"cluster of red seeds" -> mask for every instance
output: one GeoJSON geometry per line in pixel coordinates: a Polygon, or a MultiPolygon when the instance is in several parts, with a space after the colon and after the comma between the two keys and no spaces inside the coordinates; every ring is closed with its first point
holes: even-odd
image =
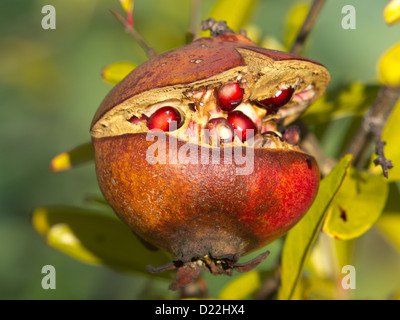
{"type": "MultiPolygon", "coordinates": [[[[250,118],[241,111],[234,109],[242,103],[244,91],[238,83],[229,83],[222,86],[216,90],[216,101],[218,106],[222,111],[227,112],[227,118],[222,117],[210,119],[205,128],[209,130],[209,136],[217,135],[219,140],[224,143],[232,141],[235,133],[242,142],[246,141],[248,132],[253,132],[254,136],[258,131],[257,126],[250,118]]],[[[144,115],[140,118],[134,116],[129,121],[136,124],[143,120],[146,120],[146,124],[149,130],[155,130],[170,131],[170,126],[171,122],[176,122],[176,128],[180,128],[183,124],[183,120],[180,112],[176,109],[170,106],[166,106],[157,110],[149,117],[144,115]]],[[[288,88],[279,90],[275,96],[273,97],[257,101],[256,102],[260,107],[266,109],[268,115],[275,114],[278,109],[290,101],[295,90],[291,87],[288,88]]]]}

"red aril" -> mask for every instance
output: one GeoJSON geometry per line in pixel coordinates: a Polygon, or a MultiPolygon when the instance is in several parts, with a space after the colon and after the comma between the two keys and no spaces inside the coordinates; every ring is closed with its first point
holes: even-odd
{"type": "Polygon", "coordinates": [[[228,114],[228,118],[227,119],[228,121],[233,127],[236,131],[236,135],[244,142],[248,137],[249,136],[255,136],[257,132],[258,131],[256,126],[252,120],[242,112],[240,111],[233,111],[228,114]],[[248,130],[254,130],[252,131],[246,131],[248,130]]]}
{"type": "Polygon", "coordinates": [[[279,90],[274,97],[269,98],[258,101],[258,102],[261,106],[267,110],[267,114],[271,114],[274,113],[281,107],[290,101],[295,90],[291,87],[287,87],[289,88],[279,90]]]}
{"type": "Polygon", "coordinates": [[[243,91],[240,87],[238,83],[228,83],[219,88],[216,93],[217,103],[220,108],[225,111],[231,111],[241,103],[243,99],[243,91]]]}
{"type": "Polygon", "coordinates": [[[176,109],[170,106],[166,106],[159,109],[154,112],[149,118],[147,122],[147,127],[151,130],[155,130],[170,131],[170,122],[176,122],[176,130],[182,125],[181,116],[180,112],[176,109]]]}
{"type": "Polygon", "coordinates": [[[220,142],[227,143],[232,141],[234,136],[234,129],[227,119],[221,117],[219,118],[214,118],[209,120],[206,126],[207,131],[206,132],[206,139],[207,137],[209,143],[211,144],[213,143],[212,139],[216,139],[218,146],[220,142]]]}

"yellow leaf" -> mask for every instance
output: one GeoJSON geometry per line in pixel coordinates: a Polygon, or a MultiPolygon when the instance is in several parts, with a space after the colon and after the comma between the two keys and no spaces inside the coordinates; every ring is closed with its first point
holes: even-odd
{"type": "Polygon", "coordinates": [[[392,213],[384,213],[379,219],[377,224],[379,228],[383,231],[385,237],[389,239],[389,240],[394,246],[397,250],[399,253],[400,251],[400,213],[398,212],[394,212],[396,213],[390,212],[392,213]]]}
{"type": "Polygon", "coordinates": [[[61,153],[52,159],[49,166],[50,170],[55,172],[68,170],[80,164],[90,161],[94,159],[94,153],[92,145],[90,142],[77,146],[77,147],[69,151],[61,153]]]}
{"type": "Polygon", "coordinates": [[[392,25],[400,21],[400,0],[391,0],[385,7],[383,13],[384,20],[385,20],[387,24],[392,25]]]}
{"type": "MultiPolygon", "coordinates": [[[[226,21],[229,28],[235,32],[239,32],[240,28],[243,28],[247,24],[255,6],[258,0],[218,0],[205,18],[206,19],[213,18],[217,21],[226,21]]],[[[205,37],[209,36],[209,31],[201,31],[201,37],[205,37]]]]}
{"type": "Polygon", "coordinates": [[[372,175],[365,172],[360,172],[351,167],[350,173],[333,201],[323,226],[323,231],[335,238],[346,240],[353,239],[360,236],[371,228],[376,222],[380,216],[384,208],[389,190],[387,182],[382,175],[372,175]]]}
{"type": "Polygon", "coordinates": [[[396,85],[400,85],[400,41],[394,45],[384,52],[381,56],[378,62],[378,71],[380,80],[383,84],[396,85]]]}
{"type": "Polygon", "coordinates": [[[386,158],[392,160],[393,168],[389,170],[388,179],[390,181],[400,181],[400,149],[398,144],[400,137],[400,128],[399,124],[400,114],[400,99],[392,111],[392,112],[384,129],[382,135],[382,140],[386,142],[384,150],[386,158]]]}
{"type": "Polygon", "coordinates": [[[116,62],[104,68],[102,72],[102,78],[107,82],[111,84],[116,84],[119,82],[128,75],[131,71],[137,67],[137,65],[129,62],[116,62]]]}
{"type": "Polygon", "coordinates": [[[101,259],[97,257],[84,247],[84,246],[76,236],[68,225],[68,224],[61,223],[53,226],[49,231],[47,235],[47,244],[69,255],[74,257],[79,260],[84,261],[88,263],[95,264],[101,264],[101,259]]]}
{"type": "Polygon", "coordinates": [[[326,215],[327,210],[331,204],[333,199],[340,188],[346,176],[351,163],[354,158],[350,155],[345,155],[326,177],[322,179],[317,196],[313,204],[307,213],[298,224],[291,229],[286,236],[282,252],[281,277],[281,282],[278,294],[278,300],[285,300],[299,297],[295,294],[300,281],[304,266],[309,256],[310,251],[319,233],[326,215]]]}
{"type": "Polygon", "coordinates": [[[285,47],[279,40],[272,36],[265,36],[262,40],[260,44],[260,46],[266,48],[274,50],[285,51],[286,49],[285,47]]]}
{"type": "Polygon", "coordinates": [[[120,2],[124,10],[124,11],[128,13],[133,11],[134,1],[135,0],[120,0],[120,2]]]}
{"type": "Polygon", "coordinates": [[[383,213],[379,219],[377,225],[382,232],[384,237],[395,247],[400,254],[400,200],[400,193],[398,185],[395,183],[389,183],[389,193],[387,202],[383,213]]]}
{"type": "Polygon", "coordinates": [[[241,300],[246,298],[257,290],[261,286],[261,281],[259,272],[253,270],[242,275],[229,282],[224,288],[220,291],[218,299],[225,300],[241,300]]]}
{"type": "MultiPolygon", "coordinates": [[[[163,265],[170,261],[166,252],[161,250],[155,251],[148,250],[130,228],[114,217],[84,209],[69,207],[53,206],[55,207],[40,207],[35,209],[32,215],[32,224],[36,231],[46,239],[48,245],[72,257],[87,263],[98,265],[106,265],[118,270],[132,272],[139,272],[149,276],[155,276],[147,271],[145,267],[148,265],[158,266],[163,265]]],[[[171,272],[157,274],[156,276],[171,278],[171,272]]]]}
{"type": "Polygon", "coordinates": [[[286,27],[285,30],[284,41],[286,48],[290,48],[294,41],[298,33],[308,14],[310,9],[310,4],[303,2],[298,2],[293,5],[290,9],[286,17],[285,22],[286,27]]]}

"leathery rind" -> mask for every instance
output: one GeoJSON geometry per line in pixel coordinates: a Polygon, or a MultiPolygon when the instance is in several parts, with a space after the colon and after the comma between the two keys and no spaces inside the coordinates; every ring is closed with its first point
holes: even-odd
{"type": "MultiPolygon", "coordinates": [[[[195,280],[203,269],[215,275],[222,274],[231,275],[233,271],[245,272],[252,269],[267,257],[268,251],[245,263],[238,263],[239,258],[264,246],[283,235],[304,216],[316,196],[319,183],[319,171],[315,159],[301,150],[298,145],[300,133],[292,129],[285,134],[284,127],[298,117],[308,106],[322,95],[330,80],[329,72],[318,62],[286,53],[258,47],[248,37],[228,32],[212,38],[201,38],[185,46],[169,51],[149,60],[138,67],[110,91],[100,106],[92,121],[91,132],[95,154],[96,172],[101,191],[118,216],[144,241],[173,254],[173,261],[164,266],[146,267],[150,273],[176,269],[178,274],[169,289],[175,290],[195,280]],[[220,86],[231,82],[237,97],[232,110],[221,110],[216,97],[220,86]],[[221,141],[216,141],[203,132],[210,120],[221,118],[212,122],[222,123],[221,141]],[[162,110],[172,110],[175,118],[181,119],[179,125],[166,129],[164,121],[170,121],[170,115],[162,110]],[[238,136],[240,126],[248,122],[254,135],[238,136]],[[225,138],[232,128],[236,130],[233,139],[225,138]],[[153,131],[153,124],[166,132],[153,131]],[[152,118],[152,131],[146,122],[152,118]]],[[[223,92],[223,100],[229,99],[230,93],[223,92]]]]}

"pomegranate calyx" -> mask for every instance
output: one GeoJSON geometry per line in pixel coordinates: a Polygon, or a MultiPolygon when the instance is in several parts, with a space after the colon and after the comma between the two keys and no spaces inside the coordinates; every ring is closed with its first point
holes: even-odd
{"type": "Polygon", "coordinates": [[[246,272],[251,270],[266,259],[270,252],[266,251],[251,260],[244,263],[237,263],[239,259],[239,254],[233,254],[218,258],[214,258],[208,255],[200,259],[184,262],[181,260],[174,260],[160,267],[154,267],[149,264],[146,268],[149,272],[154,273],[177,269],[174,281],[170,284],[169,289],[174,291],[183,287],[195,281],[199,276],[202,269],[206,270],[214,275],[225,274],[231,276],[234,270],[241,272],[246,272]]]}

